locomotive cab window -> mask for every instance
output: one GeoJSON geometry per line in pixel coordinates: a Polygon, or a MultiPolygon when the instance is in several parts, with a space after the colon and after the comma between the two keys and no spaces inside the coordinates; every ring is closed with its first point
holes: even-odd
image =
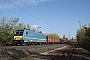
{"type": "Polygon", "coordinates": [[[28,34],[28,32],[25,33],[28,34]]]}
{"type": "Polygon", "coordinates": [[[23,30],[18,30],[15,32],[15,36],[22,36],[23,34],[23,30]]]}

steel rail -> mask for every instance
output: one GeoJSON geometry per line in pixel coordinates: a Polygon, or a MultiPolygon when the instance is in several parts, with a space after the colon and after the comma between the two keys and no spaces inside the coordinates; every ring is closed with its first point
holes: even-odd
{"type": "Polygon", "coordinates": [[[69,48],[65,50],[61,52],[63,53],[57,53],[59,54],[55,55],[48,60],[69,60],[74,50],[74,48],[72,47],[69,48]]]}

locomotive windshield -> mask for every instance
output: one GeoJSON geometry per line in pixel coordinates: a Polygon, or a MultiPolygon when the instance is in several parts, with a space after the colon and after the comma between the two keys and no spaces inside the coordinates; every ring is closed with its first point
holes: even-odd
{"type": "Polygon", "coordinates": [[[16,30],[15,36],[23,36],[23,34],[24,30],[16,30]]]}

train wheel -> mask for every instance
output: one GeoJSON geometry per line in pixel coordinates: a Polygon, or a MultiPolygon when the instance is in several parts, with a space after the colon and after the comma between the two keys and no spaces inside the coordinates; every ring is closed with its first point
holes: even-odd
{"type": "Polygon", "coordinates": [[[27,43],[24,43],[22,44],[23,46],[28,45],[27,43]]]}
{"type": "Polygon", "coordinates": [[[35,45],[35,43],[32,43],[32,45],[35,45]]]}
{"type": "Polygon", "coordinates": [[[41,45],[42,45],[42,43],[38,43],[41,45]]]}

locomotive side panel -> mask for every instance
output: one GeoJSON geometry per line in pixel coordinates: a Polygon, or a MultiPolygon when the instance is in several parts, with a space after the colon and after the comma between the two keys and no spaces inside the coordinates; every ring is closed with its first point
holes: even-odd
{"type": "Polygon", "coordinates": [[[46,36],[43,34],[35,32],[30,32],[32,31],[28,30],[29,34],[27,38],[27,36],[24,36],[24,41],[29,43],[30,44],[42,44],[47,43],[46,36]],[[28,39],[25,39],[26,38],[28,39]]]}

